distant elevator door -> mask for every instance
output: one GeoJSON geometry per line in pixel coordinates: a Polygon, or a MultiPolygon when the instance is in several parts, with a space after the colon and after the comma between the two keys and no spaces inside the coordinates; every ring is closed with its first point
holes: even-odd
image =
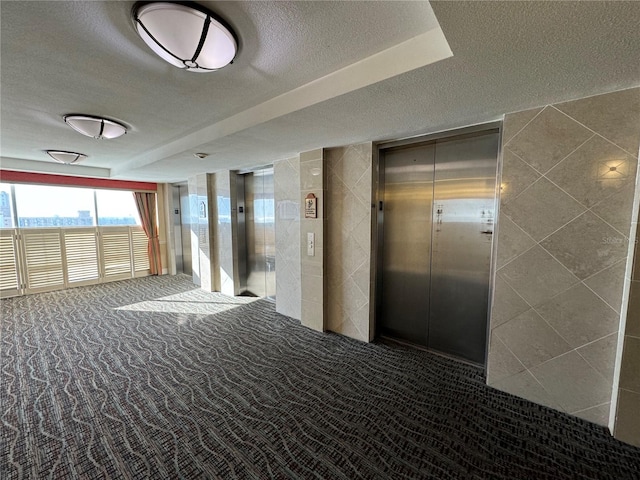
{"type": "MultiPolygon", "coordinates": [[[[239,265],[244,266],[245,271],[240,270],[240,277],[241,289],[251,294],[273,300],[275,296],[275,215],[273,169],[268,168],[237,176],[238,193],[242,198],[238,198],[238,207],[243,206],[243,217],[239,214],[239,237],[245,236],[239,239],[239,250],[244,249],[245,253],[244,257],[239,259],[239,265]]],[[[239,251],[241,257],[243,252],[239,251]]]]}
{"type": "Polygon", "coordinates": [[[379,214],[381,252],[378,291],[378,334],[402,340],[480,364],[485,362],[492,237],[494,217],[498,140],[498,132],[493,131],[439,140],[414,146],[381,150],[381,194],[383,201],[379,214]]]}

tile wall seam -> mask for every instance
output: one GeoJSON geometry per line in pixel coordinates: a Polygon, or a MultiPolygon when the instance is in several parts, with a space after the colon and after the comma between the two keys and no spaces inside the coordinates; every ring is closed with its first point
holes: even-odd
{"type": "MultiPolygon", "coordinates": [[[[625,240],[628,240],[628,234],[625,234],[612,225],[598,214],[592,210],[592,209],[596,207],[597,205],[592,206],[588,211],[597,217],[602,221],[608,226],[624,237],[625,240]]],[[[605,199],[603,199],[603,201],[608,199],[612,197],[608,197],[605,199]]],[[[600,203],[599,201],[598,206],[600,203]]]]}
{"type": "MultiPolygon", "coordinates": [[[[524,371],[528,370],[528,369],[520,359],[503,340],[498,337],[500,336],[495,335],[495,337],[513,356],[523,368],[524,370],[522,370],[514,375],[516,375],[522,373],[522,371],[524,371]]],[[[509,378],[513,375],[509,375],[511,376],[505,377],[504,378],[504,379],[509,378]]]]}
{"type": "MultiPolygon", "coordinates": [[[[505,149],[507,147],[510,142],[514,139],[532,122],[540,115],[544,112],[549,105],[544,105],[536,115],[530,120],[519,130],[508,139],[504,145],[505,149]]],[[[535,107],[532,109],[528,109],[523,111],[532,110],[536,108],[541,108],[539,107],[535,107]]],[[[511,112],[511,114],[520,113],[522,112],[511,112]]],[[[508,115],[510,114],[504,114],[504,119],[508,115]]]]}
{"type": "MultiPolygon", "coordinates": [[[[580,283],[588,289],[604,302],[608,307],[612,309],[614,313],[618,316],[621,314],[616,310],[603,299],[587,285],[586,285],[582,279],[579,283],[580,283]]],[[[577,286],[579,284],[577,283],[564,290],[554,295],[548,299],[543,302],[545,303],[563,294],[569,290],[577,286]]],[[[531,307],[534,309],[544,303],[542,302],[531,307]]],[[[605,267],[601,272],[607,269],[605,267]]]]}
{"type": "MultiPolygon", "coordinates": [[[[570,193],[565,190],[559,185],[549,178],[544,173],[543,177],[553,185],[560,190],[585,209],[585,211],[589,211],[589,210],[597,205],[597,204],[591,207],[589,207],[576,198],[570,193]]],[[[614,192],[614,193],[607,197],[602,199],[602,201],[604,201],[619,192],[614,192]]],[[[600,203],[599,201],[598,204],[600,203]]]]}
{"type": "MultiPolygon", "coordinates": [[[[545,178],[543,174],[539,174],[541,175],[537,179],[524,189],[517,195],[511,198],[505,203],[504,204],[505,206],[513,202],[514,201],[523,194],[530,189],[542,179],[545,178]]],[[[504,180],[504,176],[502,179],[504,180]]],[[[537,170],[536,173],[538,173],[537,170]]]]}
{"type": "Polygon", "coordinates": [[[579,413],[585,412],[585,411],[589,410],[603,406],[607,405],[611,406],[610,405],[611,401],[607,402],[596,405],[582,409],[571,412],[566,412],[569,413],[571,415],[575,415],[579,413]]]}
{"type": "Polygon", "coordinates": [[[570,354],[575,353],[582,359],[595,371],[601,376],[602,376],[590,363],[586,361],[582,355],[577,351],[578,349],[583,347],[584,345],[581,346],[576,348],[572,348],[572,349],[568,351],[535,365],[534,367],[540,367],[545,365],[548,363],[570,354]]]}
{"type": "Polygon", "coordinates": [[[586,343],[576,348],[578,349],[586,347],[604,339],[610,336],[614,335],[618,333],[618,331],[615,331],[610,333],[592,341],[586,343]]]}
{"type": "Polygon", "coordinates": [[[522,315],[530,310],[534,309],[532,305],[525,299],[521,296],[517,290],[506,280],[501,276],[500,278],[508,285],[511,289],[529,308],[522,312],[517,314],[501,324],[491,328],[492,333],[494,331],[493,330],[512,321],[512,320],[521,315],[522,315]]]}
{"type": "Polygon", "coordinates": [[[619,387],[618,391],[623,391],[636,394],[640,394],[640,391],[638,391],[632,390],[627,388],[619,387]]]}
{"type": "MultiPolygon", "coordinates": [[[[542,246],[542,242],[543,242],[548,239],[555,234],[571,223],[588,213],[588,210],[583,212],[564,224],[562,226],[555,230],[551,233],[543,238],[538,242],[538,245],[546,251],[550,255],[555,259],[555,257],[542,246]]],[[[556,261],[558,261],[557,258],[556,261]]]]}
{"type": "Polygon", "coordinates": [[[557,167],[568,158],[571,156],[597,135],[598,134],[592,133],[590,137],[589,137],[556,163],[555,165],[544,172],[543,171],[543,176],[546,176],[548,174],[557,167]]]}
{"type": "MultiPolygon", "coordinates": [[[[527,369],[527,371],[534,379],[543,390],[556,404],[556,405],[560,407],[560,411],[567,413],[567,409],[562,402],[560,402],[558,398],[554,395],[553,395],[546,389],[542,383],[534,374],[530,369],[527,369]]],[[[537,367],[541,365],[541,364],[537,365],[535,366],[537,367]]]]}
{"type": "MultiPolygon", "coordinates": [[[[581,347],[573,347],[571,343],[554,327],[550,324],[548,320],[534,307],[533,308],[534,312],[544,321],[550,329],[559,336],[571,349],[576,350],[581,347]]],[[[551,298],[555,298],[555,295],[554,297],[551,298]]]]}
{"type": "MultiPolygon", "coordinates": [[[[588,285],[585,282],[587,279],[581,281],[581,283],[609,307],[615,312],[618,317],[619,318],[621,314],[619,310],[615,308],[611,305],[594,290],[588,285]]],[[[617,264],[615,264],[610,267],[608,267],[604,269],[599,272],[598,273],[601,273],[608,268],[610,268],[616,265],[617,264]]],[[[592,276],[588,278],[592,278],[594,276],[592,276]]],[[[597,275],[597,273],[596,274],[593,275],[597,275]]]]}
{"type": "MultiPolygon", "coordinates": [[[[501,270],[511,263],[537,246],[539,246],[539,244],[534,240],[536,243],[521,253],[517,255],[513,258],[497,269],[497,272],[501,270]]],[[[508,217],[510,220],[512,219],[508,217]]],[[[515,224],[515,222],[511,221],[515,224]]]]}
{"type": "MultiPolygon", "coordinates": [[[[638,160],[638,152],[634,153],[630,152],[623,147],[619,146],[614,142],[598,132],[579,121],[567,113],[561,110],[557,107],[555,105],[551,105],[554,109],[566,116],[588,130],[593,132],[594,136],[598,136],[615,146],[626,153],[631,155],[638,160]]],[[[566,101],[561,103],[567,103],[566,101]]]]}
{"type": "MultiPolygon", "coordinates": [[[[611,381],[609,388],[613,394],[613,378],[609,379],[605,377],[602,373],[581,354],[578,350],[584,347],[589,344],[584,344],[584,345],[580,346],[575,349],[576,353],[601,377],[608,385],[611,381]]],[[[616,332],[612,332],[612,333],[600,339],[605,338],[616,332]]],[[[595,342],[590,342],[590,344],[595,342]]],[[[609,399],[611,395],[610,393],[609,399]]]]}
{"type": "Polygon", "coordinates": [[[625,338],[631,338],[635,340],[640,340],[640,336],[635,335],[625,334],[625,338]]]}

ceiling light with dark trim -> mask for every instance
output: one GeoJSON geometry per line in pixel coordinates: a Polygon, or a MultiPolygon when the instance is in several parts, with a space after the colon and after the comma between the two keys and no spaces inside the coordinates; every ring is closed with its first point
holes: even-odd
{"type": "Polygon", "coordinates": [[[84,135],[98,139],[112,139],[117,138],[123,135],[127,132],[127,128],[123,125],[115,121],[100,117],[87,115],[82,115],[70,114],[64,116],[64,121],[75,130],[84,135]]]}
{"type": "Polygon", "coordinates": [[[67,164],[75,164],[87,158],[87,155],[79,153],[66,151],[50,150],[44,150],[51,158],[60,163],[67,164]]]}
{"type": "Polygon", "coordinates": [[[209,72],[218,70],[231,63],[235,58],[238,46],[234,33],[225,23],[206,8],[191,2],[174,3],[170,2],[140,2],[135,5],[132,13],[137,32],[149,47],[160,57],[176,67],[195,72],[209,72]]]}

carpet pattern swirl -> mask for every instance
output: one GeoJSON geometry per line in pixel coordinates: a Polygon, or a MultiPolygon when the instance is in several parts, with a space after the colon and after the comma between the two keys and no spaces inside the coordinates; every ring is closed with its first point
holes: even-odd
{"type": "Polygon", "coordinates": [[[271,302],[242,297],[231,298],[197,289],[186,276],[137,279],[2,300],[0,314],[0,479],[183,479],[204,478],[241,479],[578,479],[619,480],[640,478],[640,450],[611,438],[601,427],[486,387],[481,370],[425,352],[381,344],[366,344],[333,334],[321,334],[302,327],[299,322],[276,313],[271,302]]]}

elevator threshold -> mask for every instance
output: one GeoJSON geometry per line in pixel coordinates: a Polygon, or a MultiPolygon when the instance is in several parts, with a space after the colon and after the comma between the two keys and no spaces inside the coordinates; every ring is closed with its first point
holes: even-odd
{"type": "Polygon", "coordinates": [[[376,339],[381,343],[398,345],[417,350],[420,350],[467,365],[479,368],[484,371],[484,365],[449,354],[432,349],[427,348],[427,347],[403,340],[383,335],[379,335],[376,339]]]}
{"type": "Polygon", "coordinates": [[[244,297],[259,298],[263,299],[275,304],[275,297],[269,296],[265,297],[261,297],[257,295],[250,291],[246,290],[239,294],[238,296],[244,297]]]}

